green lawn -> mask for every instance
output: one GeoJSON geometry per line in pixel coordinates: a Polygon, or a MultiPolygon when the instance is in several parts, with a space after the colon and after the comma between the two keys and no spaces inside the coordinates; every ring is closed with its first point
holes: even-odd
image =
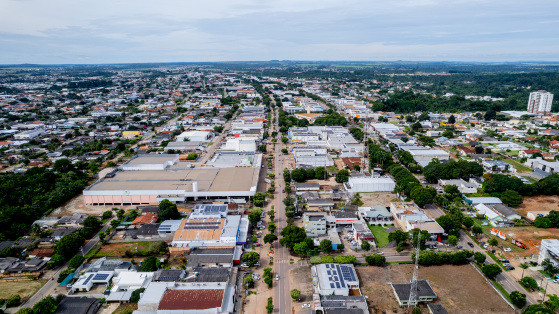
{"type": "Polygon", "coordinates": [[[530,172],[531,170],[531,169],[527,167],[516,161],[509,159],[505,159],[504,161],[509,164],[515,167],[518,172],[530,172]]]}
{"type": "Polygon", "coordinates": [[[376,242],[378,248],[381,248],[385,246],[389,243],[388,236],[389,234],[384,227],[378,225],[374,225],[374,226],[369,225],[369,227],[375,238],[376,242]]]}

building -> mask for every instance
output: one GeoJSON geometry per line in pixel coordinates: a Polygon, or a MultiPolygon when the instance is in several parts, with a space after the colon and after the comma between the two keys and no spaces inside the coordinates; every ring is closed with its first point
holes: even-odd
{"type": "Polygon", "coordinates": [[[322,213],[303,213],[303,227],[305,230],[307,237],[315,237],[320,236],[326,234],[328,229],[327,226],[327,221],[326,214],[322,213]]]}
{"type": "Polygon", "coordinates": [[[330,313],[335,314],[339,313],[356,314],[369,314],[366,297],[359,295],[352,295],[348,296],[336,295],[320,295],[316,298],[312,297],[315,301],[315,305],[314,308],[317,312],[321,311],[326,314],[330,313]]]}
{"type": "MultiPolygon", "coordinates": [[[[417,281],[417,302],[431,302],[437,298],[436,294],[430,285],[427,280],[421,279],[417,281]]],[[[411,283],[389,283],[392,287],[400,306],[408,306],[411,288],[411,283]]]]}
{"type": "Polygon", "coordinates": [[[390,192],[394,191],[395,186],[395,182],[391,178],[387,177],[350,177],[347,183],[343,184],[350,193],[380,192],[390,192]]]}
{"type": "Polygon", "coordinates": [[[553,94],[542,90],[530,93],[529,99],[528,101],[527,112],[537,114],[546,115],[550,115],[553,99],[553,94]]]}
{"type": "Polygon", "coordinates": [[[540,250],[538,258],[538,264],[541,264],[546,259],[550,260],[550,261],[555,267],[559,267],[559,240],[555,239],[542,239],[540,245],[540,250]]]}
{"type": "Polygon", "coordinates": [[[64,297],[58,306],[56,310],[56,314],[96,314],[99,310],[101,306],[101,302],[95,298],[73,297],[64,297]]]}
{"type": "Polygon", "coordinates": [[[202,142],[206,142],[212,138],[213,132],[209,131],[200,131],[193,130],[189,131],[186,131],[177,136],[176,140],[179,141],[187,141],[202,142]]]}
{"type": "Polygon", "coordinates": [[[361,221],[358,222],[354,223],[353,222],[352,227],[354,238],[357,242],[361,245],[362,241],[366,241],[373,242],[375,239],[372,233],[365,223],[361,221]]]}
{"type": "Polygon", "coordinates": [[[476,193],[477,191],[477,185],[473,183],[468,182],[462,179],[453,179],[446,180],[440,179],[440,185],[442,186],[451,185],[455,185],[461,193],[476,193]]]}
{"type": "Polygon", "coordinates": [[[248,198],[253,196],[256,192],[260,169],[260,159],[251,167],[203,168],[191,168],[189,163],[176,163],[179,155],[144,155],[133,159],[113,172],[98,180],[83,191],[85,203],[93,205],[140,205],[159,204],[160,200],[167,199],[174,202],[184,202],[188,200],[196,200],[200,198],[218,198],[222,199],[235,198],[248,198]]]}
{"type": "Polygon", "coordinates": [[[118,302],[129,301],[133,291],[142,288],[146,288],[147,286],[152,280],[154,273],[152,272],[136,272],[124,271],[119,274],[112,280],[113,284],[109,295],[106,299],[109,301],[116,301],[118,302]]]}
{"type": "Polygon", "coordinates": [[[137,217],[132,223],[133,226],[141,226],[145,224],[152,224],[158,221],[158,215],[153,213],[144,213],[146,214],[137,217]]]}
{"type": "Polygon", "coordinates": [[[239,264],[242,254],[242,246],[235,246],[233,247],[225,247],[217,248],[219,247],[207,248],[201,247],[193,248],[189,253],[185,253],[187,260],[187,267],[191,268],[200,267],[223,267],[230,268],[235,264],[239,264]]]}
{"type": "Polygon", "coordinates": [[[349,264],[341,264],[328,263],[324,264],[319,264],[311,267],[311,271],[315,292],[320,295],[337,295],[341,296],[360,295],[359,286],[359,281],[353,265],[349,264]]]}
{"type": "Polygon", "coordinates": [[[385,206],[376,205],[372,207],[359,207],[358,209],[359,217],[363,220],[367,222],[372,225],[376,225],[393,224],[393,217],[390,212],[385,206]]]}

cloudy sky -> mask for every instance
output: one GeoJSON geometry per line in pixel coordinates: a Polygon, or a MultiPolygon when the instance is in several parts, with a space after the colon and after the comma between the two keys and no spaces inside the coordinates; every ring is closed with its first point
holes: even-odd
{"type": "Polygon", "coordinates": [[[107,63],[272,60],[411,60],[430,61],[434,60],[459,61],[559,61],[559,0],[265,0],[153,0],[0,0],[0,64],[35,63],[107,63]]]}

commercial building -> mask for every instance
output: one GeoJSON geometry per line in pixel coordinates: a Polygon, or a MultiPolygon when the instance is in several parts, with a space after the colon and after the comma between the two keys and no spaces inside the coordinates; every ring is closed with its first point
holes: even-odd
{"type": "MultiPolygon", "coordinates": [[[[417,281],[417,302],[431,302],[437,298],[436,294],[430,285],[427,280],[422,279],[417,281]]],[[[400,306],[408,306],[410,300],[411,283],[390,283],[400,306]]]]}
{"type": "Polygon", "coordinates": [[[537,114],[546,115],[550,115],[553,99],[553,94],[542,90],[530,93],[527,109],[528,112],[537,114]]]}
{"type": "Polygon", "coordinates": [[[256,192],[261,163],[257,159],[253,166],[247,167],[205,168],[191,168],[188,163],[175,163],[179,155],[143,155],[131,160],[127,163],[94,183],[83,191],[85,203],[95,205],[108,205],[112,204],[129,205],[158,204],[161,200],[166,199],[175,202],[184,202],[188,200],[195,200],[201,198],[218,198],[222,199],[235,198],[248,198],[253,196],[256,192]]]}
{"type": "Polygon", "coordinates": [[[387,177],[350,177],[347,183],[344,184],[347,190],[351,193],[379,192],[390,192],[394,191],[395,186],[395,182],[391,178],[387,177]]]}
{"type": "Polygon", "coordinates": [[[366,297],[359,295],[341,296],[343,295],[321,295],[318,299],[314,300],[314,308],[317,312],[322,310],[322,313],[332,313],[363,314],[368,314],[369,312],[366,297]]]}
{"type": "Polygon", "coordinates": [[[477,191],[477,185],[473,183],[468,182],[462,179],[458,179],[446,180],[440,179],[440,185],[442,186],[451,185],[455,185],[461,193],[476,193],[477,191]]]}
{"type": "Polygon", "coordinates": [[[305,230],[307,237],[315,237],[320,236],[326,234],[327,230],[327,219],[325,213],[305,213],[303,216],[303,227],[305,230]]]}
{"type": "Polygon", "coordinates": [[[330,295],[349,296],[352,289],[351,295],[360,295],[359,286],[359,281],[353,265],[349,264],[341,264],[328,263],[324,264],[319,264],[311,267],[311,271],[315,292],[320,295],[330,295]]]}
{"type": "Polygon", "coordinates": [[[178,141],[187,141],[202,142],[206,142],[212,138],[213,132],[209,131],[198,131],[193,130],[189,131],[186,131],[177,136],[176,139],[178,141]]]}
{"type": "Polygon", "coordinates": [[[367,221],[370,225],[389,224],[393,224],[393,217],[390,212],[385,206],[376,205],[372,207],[358,207],[359,216],[362,220],[367,221]]]}
{"type": "Polygon", "coordinates": [[[548,259],[555,267],[559,267],[559,240],[555,239],[542,239],[540,245],[540,250],[538,258],[538,264],[542,265],[541,264],[544,260],[548,259]]]}

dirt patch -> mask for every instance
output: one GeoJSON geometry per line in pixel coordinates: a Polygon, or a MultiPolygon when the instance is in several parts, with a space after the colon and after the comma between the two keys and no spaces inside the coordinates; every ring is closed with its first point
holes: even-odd
{"type": "Polygon", "coordinates": [[[301,267],[294,268],[289,270],[289,281],[290,279],[289,287],[295,287],[301,291],[301,302],[308,302],[312,301],[312,297],[314,292],[310,266],[299,266],[301,267]]]}
{"type": "Polygon", "coordinates": [[[0,280],[0,299],[6,299],[13,295],[18,294],[22,299],[26,300],[30,297],[44,285],[48,280],[32,280],[12,281],[0,280]]]}
{"type": "Polygon", "coordinates": [[[552,210],[559,210],[559,196],[534,196],[532,197],[524,197],[523,204],[519,205],[516,209],[521,215],[526,216],[527,212],[531,211],[548,212],[552,210]]]}
{"type": "Polygon", "coordinates": [[[526,257],[539,254],[541,239],[559,239],[559,229],[553,228],[544,229],[531,226],[527,227],[521,227],[501,228],[498,229],[506,234],[507,234],[507,247],[510,242],[511,237],[512,238],[525,244],[528,248],[519,252],[517,250],[507,253],[514,256],[522,257],[526,257]]]}
{"type": "Polygon", "coordinates": [[[395,193],[387,192],[378,192],[376,193],[360,193],[362,203],[363,201],[363,207],[371,207],[377,205],[386,206],[384,207],[389,207],[392,200],[397,198],[397,195],[395,193]]]}
{"type": "Polygon", "coordinates": [[[119,205],[110,205],[100,206],[86,205],[84,202],[84,198],[82,193],[72,199],[68,202],[62,206],[54,210],[49,216],[54,216],[58,217],[72,215],[75,213],[86,214],[96,216],[101,216],[104,211],[110,210],[114,207],[123,208],[126,212],[127,210],[138,207],[136,205],[132,206],[132,205],[123,206],[119,205]]]}
{"type": "MultiPolygon", "coordinates": [[[[420,267],[418,278],[428,280],[438,297],[436,302],[441,303],[449,313],[514,313],[512,309],[471,265],[454,266],[450,265],[440,266],[420,267]]],[[[394,264],[384,268],[376,267],[356,267],[357,272],[360,280],[362,293],[367,296],[369,307],[372,313],[408,313],[408,309],[403,309],[399,307],[390,282],[408,282],[412,279],[413,265],[405,264],[394,264]]],[[[425,305],[421,305],[423,313],[428,312],[425,305]]]]}
{"type": "Polygon", "coordinates": [[[119,257],[124,256],[126,251],[129,251],[133,253],[147,250],[154,246],[158,245],[158,242],[153,242],[143,241],[141,242],[115,243],[107,244],[103,245],[102,249],[94,256],[99,257],[119,257]]]}

